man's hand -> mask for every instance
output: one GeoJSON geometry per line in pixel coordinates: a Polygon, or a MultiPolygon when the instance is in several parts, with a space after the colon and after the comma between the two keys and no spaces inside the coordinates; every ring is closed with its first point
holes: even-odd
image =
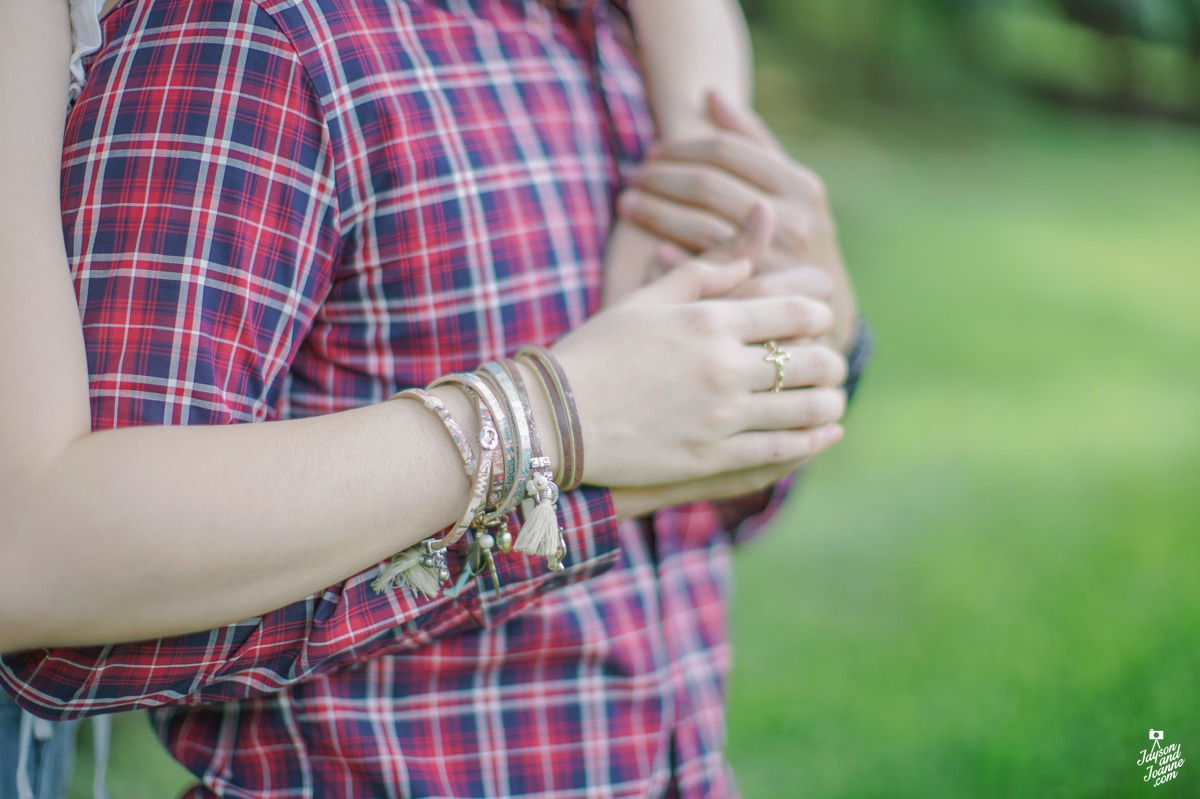
{"type": "MultiPolygon", "coordinates": [[[[755,204],[765,204],[772,208],[776,230],[768,248],[755,263],[757,274],[766,275],[800,269],[805,270],[814,296],[828,296],[835,312],[834,343],[842,352],[849,348],[857,312],[853,294],[843,262],[823,181],[789,156],[758,116],[736,108],[716,94],[708,96],[709,116],[719,131],[712,136],[666,145],[654,151],[617,205],[621,218],[672,244],[663,247],[659,258],[668,268],[689,255],[707,250],[732,237],[755,204]],[[818,269],[825,281],[813,273],[818,269]]],[[[763,284],[751,280],[740,291],[763,292],[763,284]]]]}

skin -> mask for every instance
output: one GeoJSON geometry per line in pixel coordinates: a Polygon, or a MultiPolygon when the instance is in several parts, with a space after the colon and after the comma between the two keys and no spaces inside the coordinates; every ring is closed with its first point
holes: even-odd
{"type": "MultiPolygon", "coordinates": [[[[22,79],[0,81],[0,107],[18,110],[0,119],[0,300],[0,392],[0,550],[7,568],[0,583],[0,651],[139,639],[213,627],[280,607],[362,570],[452,523],[467,501],[468,488],[457,453],[434,416],[412,402],[391,402],[319,418],[222,427],[90,431],[86,359],[62,242],[57,192],[69,44],[66,3],[12,0],[0,5],[0,73],[22,79]]],[[[762,260],[775,221],[769,202],[744,214],[743,235],[625,295],[554,347],[573,383],[584,424],[588,484],[610,486],[618,515],[628,518],[684,501],[731,496],[760,489],[840,438],[841,401],[835,388],[845,367],[834,352],[811,342],[832,328],[833,316],[826,304],[804,294],[802,282],[753,278],[749,259],[762,260]],[[787,393],[763,393],[770,376],[758,342],[774,336],[796,355],[787,365],[787,393]]],[[[614,254],[646,273],[661,240],[647,236],[614,254]]],[[[471,434],[475,416],[465,398],[452,388],[435,391],[471,434]]],[[[555,429],[547,400],[535,390],[532,399],[539,430],[555,429]]]]}
{"type": "Polygon", "coordinates": [[[832,341],[843,352],[851,347],[857,307],[838,241],[825,185],[815,173],[793,160],[759,117],[718,92],[707,93],[705,110],[714,130],[700,136],[660,145],[645,163],[617,204],[619,217],[674,245],[666,248],[662,262],[674,264],[727,238],[753,206],[767,205],[776,219],[775,231],[762,257],[755,262],[759,275],[800,269],[818,273],[828,281],[828,296],[836,318],[832,341]]]}
{"type": "MultiPolygon", "coordinates": [[[[621,221],[609,246],[619,252],[627,250],[633,257],[616,258],[606,280],[606,301],[611,302],[640,286],[657,274],[732,237],[754,205],[767,205],[776,222],[769,248],[755,262],[756,276],[795,271],[786,287],[829,301],[835,313],[833,344],[842,351],[849,350],[858,309],[840,250],[824,184],[816,174],[792,158],[751,108],[752,65],[749,37],[740,7],[734,0],[631,0],[644,68],[652,88],[652,103],[661,138],[617,206],[621,221]],[[670,244],[657,248],[658,262],[638,256],[662,240],[670,244]]],[[[783,285],[751,281],[735,289],[735,296],[752,296],[783,285]]]]}

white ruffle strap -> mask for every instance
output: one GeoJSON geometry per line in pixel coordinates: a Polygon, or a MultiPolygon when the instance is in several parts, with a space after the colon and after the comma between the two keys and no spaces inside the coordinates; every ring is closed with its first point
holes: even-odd
{"type": "Polygon", "coordinates": [[[100,48],[102,41],[102,34],[100,24],[100,16],[105,0],[70,0],[70,18],[72,30],[73,51],[70,64],[71,80],[69,91],[69,99],[73,102],[82,90],[86,78],[83,66],[83,59],[100,48]]]}

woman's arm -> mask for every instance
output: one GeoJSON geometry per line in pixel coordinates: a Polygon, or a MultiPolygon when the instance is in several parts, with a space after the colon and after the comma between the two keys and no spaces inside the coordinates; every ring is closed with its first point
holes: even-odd
{"type": "MultiPolygon", "coordinates": [[[[58,187],[70,44],[66,2],[21,0],[0,6],[0,130],[0,356],[0,652],[38,645],[65,645],[147,637],[205,628],[256,615],[324,588],[383,559],[451,522],[469,493],[461,465],[438,422],[414,402],[393,402],[322,418],[235,427],[134,429],[91,433],[86,362],[77,309],[62,242],[58,187]]],[[[473,415],[464,398],[453,390],[437,392],[464,423],[473,415]]]]}
{"type": "MultiPolygon", "coordinates": [[[[0,6],[0,121],[0,325],[0,522],[0,652],[45,643],[66,644],[138,638],[204,628],[258,614],[320,589],[381,560],[448,524],[467,495],[467,481],[437,422],[415,403],[392,402],[327,418],[220,428],[148,428],[90,433],[87,369],[76,304],[63,248],[57,188],[70,50],[66,2],[22,0],[0,6]]],[[[471,415],[463,397],[451,391],[442,396],[461,418],[471,415]]]]}
{"type": "MultiPolygon", "coordinates": [[[[0,7],[0,106],[0,239],[0,362],[0,650],[143,638],[205,628],[262,613],[332,584],[445,527],[465,505],[468,488],[457,453],[436,419],[414,403],[394,402],[315,419],[224,427],[135,429],[90,433],[84,349],[63,250],[57,191],[68,56],[66,8],[41,0],[13,0],[0,7]]],[[[763,434],[740,426],[715,433],[698,421],[726,404],[760,403],[749,387],[691,384],[706,370],[740,371],[747,325],[764,317],[733,302],[704,305],[704,336],[680,339],[676,332],[696,322],[695,301],[711,292],[708,283],[730,289],[737,278],[701,270],[668,279],[614,321],[583,325],[560,350],[582,410],[606,409],[586,430],[588,482],[604,484],[603,474],[629,475],[628,463],[659,462],[638,484],[672,483],[763,463],[768,453],[806,453],[822,442],[820,429],[793,431],[813,415],[799,403],[789,408],[766,449],[763,434]],[[627,396],[656,398],[653,410],[671,425],[637,418],[645,403],[626,408],[618,401],[627,396]],[[704,432],[705,452],[697,457],[697,430],[704,432]],[[676,364],[680,374],[663,374],[663,362],[676,364]],[[633,350],[645,357],[621,358],[633,350]]],[[[799,298],[780,299],[781,336],[814,334],[795,314],[799,298]]],[[[474,417],[461,394],[439,391],[460,422],[474,417]]],[[[543,429],[553,429],[551,412],[537,396],[535,414],[543,429]]]]}

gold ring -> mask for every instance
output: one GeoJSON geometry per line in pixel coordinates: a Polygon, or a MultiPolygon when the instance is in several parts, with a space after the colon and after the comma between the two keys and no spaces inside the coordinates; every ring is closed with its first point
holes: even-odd
{"type": "Polygon", "coordinates": [[[763,360],[774,364],[775,372],[775,381],[771,391],[776,393],[782,390],[784,379],[784,362],[792,357],[790,354],[778,346],[778,342],[773,339],[762,344],[769,351],[763,360]]]}

